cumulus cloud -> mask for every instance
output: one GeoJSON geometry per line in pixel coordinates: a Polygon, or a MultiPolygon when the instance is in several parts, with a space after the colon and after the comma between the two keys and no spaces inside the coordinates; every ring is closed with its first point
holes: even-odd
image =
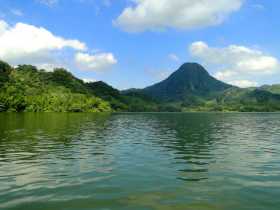
{"type": "Polygon", "coordinates": [[[0,21],[0,36],[8,29],[8,25],[5,21],[1,20],[0,21]]]}
{"type": "Polygon", "coordinates": [[[0,59],[8,62],[13,65],[26,64],[31,64],[43,69],[50,71],[57,67],[67,68],[66,62],[69,64],[69,59],[74,59],[75,63],[82,69],[86,70],[101,71],[107,69],[118,62],[117,61],[112,53],[97,53],[92,55],[84,53],[87,49],[86,44],[76,39],[67,39],[56,35],[44,28],[22,23],[18,23],[12,26],[0,19],[0,59]],[[70,51],[66,50],[70,48],[70,51]]]}
{"type": "Polygon", "coordinates": [[[256,76],[271,75],[278,72],[280,66],[277,58],[267,54],[259,50],[243,46],[237,45],[232,45],[222,48],[211,47],[206,43],[201,41],[192,43],[189,49],[191,55],[200,59],[205,63],[210,65],[214,65],[218,70],[215,75],[215,77],[226,82],[230,82],[237,85],[242,86],[255,86],[256,82],[249,83],[249,79],[255,78],[256,76]]]}
{"type": "Polygon", "coordinates": [[[253,81],[245,80],[237,80],[229,82],[231,84],[235,86],[237,86],[243,88],[254,87],[258,86],[258,83],[253,81]]]}
{"type": "Polygon", "coordinates": [[[42,69],[46,71],[52,72],[54,69],[59,68],[68,69],[67,66],[62,64],[62,63],[57,62],[56,60],[52,60],[52,62],[44,63],[40,63],[35,66],[39,69],[42,69]]]}
{"type": "Polygon", "coordinates": [[[77,53],[75,56],[75,61],[78,67],[83,70],[94,71],[100,72],[108,69],[111,67],[115,64],[117,64],[117,60],[116,59],[112,53],[99,53],[91,55],[87,53],[77,53]]]}
{"type": "Polygon", "coordinates": [[[124,9],[124,10],[121,14],[114,22],[125,31],[134,32],[139,32],[147,30],[160,30],[168,28],[187,29],[199,28],[221,24],[230,13],[240,10],[244,0],[214,0],[193,0],[133,0],[133,5],[124,9]]]}
{"type": "Polygon", "coordinates": [[[0,59],[4,60],[14,65],[25,63],[29,63],[35,65],[49,65],[54,64],[55,59],[53,56],[58,52],[66,48],[70,48],[74,50],[80,50],[78,51],[86,50],[86,45],[78,40],[72,39],[67,39],[57,36],[53,34],[45,28],[35,26],[23,23],[18,23],[13,26],[11,26],[2,20],[0,23],[0,59]]]}
{"type": "Polygon", "coordinates": [[[90,83],[97,82],[97,80],[96,79],[88,78],[83,78],[85,79],[81,79],[86,83],[90,83]]]}
{"type": "Polygon", "coordinates": [[[220,72],[222,71],[220,71],[215,74],[215,77],[220,80],[226,81],[233,77],[237,75],[237,72],[235,72],[230,70],[226,70],[224,71],[220,72]]]}

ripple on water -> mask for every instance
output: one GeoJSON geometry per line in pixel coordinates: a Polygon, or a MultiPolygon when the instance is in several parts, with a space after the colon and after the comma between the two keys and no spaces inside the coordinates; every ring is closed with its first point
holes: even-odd
{"type": "Polygon", "coordinates": [[[113,209],[117,210],[134,209],[138,210],[158,209],[162,210],[173,209],[184,210],[189,209],[220,209],[233,210],[237,209],[272,210],[280,209],[279,197],[280,193],[280,155],[280,114],[191,114],[121,114],[107,115],[85,114],[52,114],[0,114],[0,209],[28,209],[32,210],[59,209],[75,210],[100,209],[113,209]]]}

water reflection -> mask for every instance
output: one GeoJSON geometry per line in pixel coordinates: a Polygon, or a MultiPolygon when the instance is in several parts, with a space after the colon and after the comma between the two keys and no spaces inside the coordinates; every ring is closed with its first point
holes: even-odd
{"type": "Polygon", "coordinates": [[[280,205],[278,198],[280,191],[279,165],[280,143],[279,135],[280,114],[172,114],[120,114],[108,115],[86,114],[0,114],[0,209],[143,209],[279,209],[280,205]]]}

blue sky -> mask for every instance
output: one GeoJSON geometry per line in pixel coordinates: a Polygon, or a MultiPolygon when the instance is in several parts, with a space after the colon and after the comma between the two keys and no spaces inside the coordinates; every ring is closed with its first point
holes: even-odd
{"type": "Polygon", "coordinates": [[[141,88],[163,79],[185,62],[198,62],[204,65],[211,74],[221,80],[244,87],[276,83],[280,83],[280,67],[279,63],[280,53],[280,43],[279,14],[280,2],[273,0],[205,0],[200,2],[192,0],[176,0],[172,1],[162,0],[48,0],[0,0],[0,58],[9,62],[14,65],[26,63],[48,68],[55,66],[61,66],[67,68],[77,77],[89,80],[102,80],[120,89],[133,88],[141,88]]]}

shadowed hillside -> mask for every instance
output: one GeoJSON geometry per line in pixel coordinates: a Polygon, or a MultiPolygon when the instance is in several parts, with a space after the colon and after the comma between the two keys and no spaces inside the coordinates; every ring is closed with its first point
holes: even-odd
{"type": "Polygon", "coordinates": [[[150,96],[158,99],[164,101],[174,102],[179,101],[187,101],[193,98],[197,97],[197,98],[201,97],[207,99],[213,98],[220,93],[225,90],[232,87],[232,86],[224,83],[214,78],[200,65],[196,63],[185,63],[176,71],[172,74],[165,80],[149,87],[145,88],[142,92],[150,96]]]}
{"type": "Polygon", "coordinates": [[[133,89],[121,92],[109,85],[101,81],[90,83],[85,83],[64,69],[58,68],[51,72],[40,70],[33,66],[29,65],[21,65],[15,68],[4,62],[0,62],[0,111],[19,112],[116,112],[159,112],[198,111],[280,111],[280,90],[279,85],[267,86],[263,86],[259,88],[241,88],[235,87],[220,81],[211,76],[201,65],[194,63],[185,63],[165,80],[156,84],[143,89],[133,89]]]}

